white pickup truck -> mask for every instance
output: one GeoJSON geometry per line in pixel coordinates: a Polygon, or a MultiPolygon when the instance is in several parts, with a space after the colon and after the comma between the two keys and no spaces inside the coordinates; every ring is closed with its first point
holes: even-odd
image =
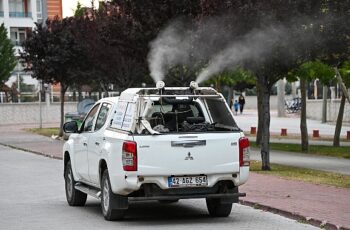
{"type": "Polygon", "coordinates": [[[101,99],[94,105],[86,116],[79,129],[75,121],[65,123],[64,131],[70,134],[69,140],[65,143],[63,150],[66,197],[69,205],[74,206],[84,206],[88,195],[101,199],[102,212],[106,220],[115,220],[122,219],[130,201],[155,200],[162,202],[175,202],[180,199],[199,198],[205,198],[210,216],[225,217],[231,213],[232,203],[238,202],[238,198],[246,195],[238,192],[238,187],[247,181],[249,173],[249,142],[235,123],[232,113],[222,95],[210,87],[200,87],[192,82],[190,87],[165,87],[163,82],[158,82],[156,88],[130,88],[121,93],[120,97],[112,97],[101,99]]]}

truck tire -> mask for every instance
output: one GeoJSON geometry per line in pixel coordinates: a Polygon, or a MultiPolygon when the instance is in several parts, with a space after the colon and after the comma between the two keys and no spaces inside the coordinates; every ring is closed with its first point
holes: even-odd
{"type": "Polygon", "coordinates": [[[101,182],[101,195],[102,193],[101,200],[101,207],[104,218],[109,221],[118,220],[119,220],[123,219],[126,209],[113,209],[113,204],[114,202],[118,202],[118,199],[120,195],[114,194],[111,189],[110,181],[109,176],[107,168],[103,173],[102,179],[101,182]]]}
{"type": "Polygon", "coordinates": [[[65,181],[65,187],[66,199],[69,205],[72,206],[84,206],[86,202],[87,198],[87,194],[75,189],[75,183],[76,183],[74,179],[70,161],[68,161],[66,166],[65,169],[64,175],[65,181]]]}
{"type": "Polygon", "coordinates": [[[223,203],[219,200],[221,199],[211,199],[207,198],[206,201],[208,211],[211,217],[227,217],[230,215],[232,208],[232,203],[223,203]]]}

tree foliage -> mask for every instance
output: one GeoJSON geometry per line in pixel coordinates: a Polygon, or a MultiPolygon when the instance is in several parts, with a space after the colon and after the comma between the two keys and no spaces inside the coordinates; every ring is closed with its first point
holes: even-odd
{"type": "Polygon", "coordinates": [[[25,51],[23,57],[33,74],[33,77],[41,80],[46,83],[60,83],[64,91],[71,85],[76,82],[82,83],[85,79],[84,76],[89,65],[86,61],[86,53],[83,47],[77,41],[74,35],[75,31],[75,23],[74,18],[67,18],[63,19],[55,18],[56,19],[46,21],[46,27],[38,23],[35,30],[28,35],[28,39],[23,43],[25,51]]]}
{"type": "Polygon", "coordinates": [[[216,86],[216,88],[221,88],[220,85],[225,85],[229,86],[234,90],[242,92],[246,89],[248,89],[253,88],[256,84],[256,79],[253,73],[252,73],[241,68],[237,68],[237,69],[229,71],[225,71],[212,78],[205,83],[211,85],[212,84],[216,86]]]}
{"type": "Polygon", "coordinates": [[[316,61],[308,61],[299,66],[294,72],[295,75],[308,81],[318,79],[320,80],[322,84],[327,85],[329,85],[330,81],[334,78],[334,73],[335,75],[334,69],[325,63],[324,63],[319,60],[314,60],[316,61]]]}
{"type": "Polygon", "coordinates": [[[38,23],[35,30],[28,35],[28,39],[23,44],[25,52],[22,55],[27,65],[33,74],[33,77],[46,83],[60,83],[61,89],[61,123],[60,136],[63,135],[64,101],[64,96],[68,87],[76,84],[80,84],[84,83],[86,79],[85,76],[89,66],[86,60],[86,51],[76,39],[75,34],[76,21],[72,18],[59,19],[57,17],[52,20],[46,20],[46,27],[38,23]]]}
{"type": "Polygon", "coordinates": [[[17,62],[16,58],[14,54],[13,45],[12,46],[11,41],[7,36],[7,31],[3,23],[0,26],[0,81],[7,80],[17,63],[17,62]]]}

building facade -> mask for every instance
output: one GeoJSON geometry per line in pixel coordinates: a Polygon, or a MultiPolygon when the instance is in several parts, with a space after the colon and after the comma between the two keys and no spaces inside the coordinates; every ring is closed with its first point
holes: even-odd
{"type": "MultiPolygon", "coordinates": [[[[4,23],[8,33],[8,36],[11,40],[14,47],[14,52],[17,57],[20,57],[20,53],[23,49],[21,45],[27,37],[29,32],[36,26],[35,23],[44,23],[48,18],[52,18],[56,16],[62,18],[62,0],[0,0],[0,24],[4,23]]],[[[6,85],[11,88],[16,88],[16,92],[13,92],[14,96],[9,99],[4,97],[4,93],[0,91],[0,102],[21,102],[21,97],[24,94],[30,92],[23,92],[21,85],[30,85],[33,87],[26,87],[26,89],[38,87],[38,82],[29,75],[23,71],[21,64],[18,64],[15,68],[6,85]],[[17,87],[13,87],[16,83],[17,87]]]]}

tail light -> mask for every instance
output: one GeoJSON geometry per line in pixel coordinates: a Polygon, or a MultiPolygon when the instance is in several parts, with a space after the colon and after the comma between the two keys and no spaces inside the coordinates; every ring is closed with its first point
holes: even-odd
{"type": "Polygon", "coordinates": [[[122,159],[123,167],[124,171],[137,171],[137,147],[136,142],[129,141],[125,141],[123,144],[122,159]]]}
{"type": "Polygon", "coordinates": [[[239,155],[240,167],[245,166],[249,166],[250,164],[250,147],[248,138],[244,137],[243,137],[239,139],[239,155]]]}

